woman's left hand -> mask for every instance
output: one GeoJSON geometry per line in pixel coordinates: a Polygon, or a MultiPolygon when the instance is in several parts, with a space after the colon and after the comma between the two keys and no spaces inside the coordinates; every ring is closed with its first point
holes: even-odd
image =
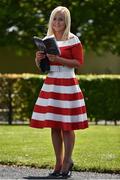
{"type": "Polygon", "coordinates": [[[57,55],[49,54],[47,54],[48,59],[52,62],[56,61],[57,59],[57,55]]]}

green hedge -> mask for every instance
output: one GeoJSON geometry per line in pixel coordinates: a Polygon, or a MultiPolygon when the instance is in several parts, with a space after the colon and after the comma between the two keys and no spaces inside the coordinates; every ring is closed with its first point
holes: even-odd
{"type": "Polygon", "coordinates": [[[20,120],[25,121],[30,119],[32,111],[40,89],[43,83],[43,75],[42,77],[37,75],[29,74],[23,74],[19,75],[15,74],[3,74],[5,75],[0,75],[0,105],[1,113],[0,117],[3,117],[0,120],[6,120],[6,118],[10,125],[11,124],[13,120],[20,120]]]}
{"type": "Polygon", "coordinates": [[[77,78],[79,78],[80,86],[83,91],[84,94],[87,107],[88,116],[92,121],[92,119],[96,121],[101,120],[112,120],[117,121],[115,120],[120,120],[120,75],[90,75],[86,76],[81,76],[77,78]]]}
{"type": "MultiPolygon", "coordinates": [[[[29,121],[36,100],[43,83],[45,76],[41,75],[27,74],[1,74],[0,77],[0,120],[7,120],[11,125],[12,121],[12,120],[16,120],[29,121]]],[[[78,75],[77,77],[84,95],[87,108],[87,110],[88,116],[91,121],[94,120],[96,121],[101,120],[120,120],[120,75],[78,75]]]]}

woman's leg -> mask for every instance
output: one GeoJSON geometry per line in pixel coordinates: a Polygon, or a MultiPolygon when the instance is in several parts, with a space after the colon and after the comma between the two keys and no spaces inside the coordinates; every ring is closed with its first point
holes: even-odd
{"type": "Polygon", "coordinates": [[[51,130],[51,134],[52,140],[53,145],[56,158],[56,164],[54,169],[55,171],[59,171],[61,169],[63,162],[63,137],[61,129],[52,128],[51,130]]]}
{"type": "Polygon", "coordinates": [[[74,146],[75,140],[75,135],[74,131],[62,131],[63,133],[64,148],[65,150],[64,159],[62,168],[62,172],[67,172],[72,162],[72,154],[74,146]]]}

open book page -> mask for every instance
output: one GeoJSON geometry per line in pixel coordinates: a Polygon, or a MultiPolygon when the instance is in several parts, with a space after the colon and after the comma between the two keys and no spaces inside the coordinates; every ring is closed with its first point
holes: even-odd
{"type": "Polygon", "coordinates": [[[36,36],[33,37],[34,42],[40,52],[41,51],[46,52],[46,47],[43,41],[43,40],[36,36]]]}
{"type": "Polygon", "coordinates": [[[51,37],[46,37],[44,40],[43,38],[44,45],[45,43],[46,49],[48,54],[60,55],[60,50],[54,37],[52,35],[51,37]]]}
{"type": "Polygon", "coordinates": [[[44,52],[49,54],[60,55],[60,50],[58,46],[57,45],[55,38],[51,36],[52,37],[46,37],[43,39],[39,39],[41,38],[35,36],[33,37],[34,41],[34,42],[40,51],[44,51],[44,52]]]}

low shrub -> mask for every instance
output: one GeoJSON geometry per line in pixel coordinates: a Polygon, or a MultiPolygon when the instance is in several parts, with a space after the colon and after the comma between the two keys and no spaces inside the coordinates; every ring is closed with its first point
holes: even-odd
{"type": "MultiPolygon", "coordinates": [[[[45,77],[44,75],[24,74],[0,74],[0,120],[6,120],[6,118],[10,125],[14,119],[15,122],[16,120],[29,121],[36,100],[43,83],[45,77]]],[[[91,121],[96,121],[96,122],[100,120],[115,121],[120,120],[120,75],[78,75],[77,77],[81,88],[83,92],[85,99],[87,109],[87,113],[90,120],[91,121]]]]}

